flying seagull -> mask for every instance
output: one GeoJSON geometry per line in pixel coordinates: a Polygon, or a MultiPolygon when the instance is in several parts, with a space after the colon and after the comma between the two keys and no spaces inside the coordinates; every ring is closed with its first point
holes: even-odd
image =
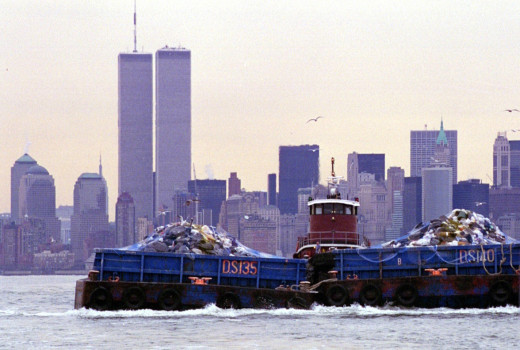
{"type": "Polygon", "coordinates": [[[319,120],[317,119],[324,118],[323,116],[317,116],[319,117],[309,119],[306,123],[309,123],[311,121],[317,122],[319,120]]]}
{"type": "Polygon", "coordinates": [[[520,112],[520,110],[516,109],[507,109],[503,111],[505,111],[510,112],[508,113],[515,112],[520,112]]]}

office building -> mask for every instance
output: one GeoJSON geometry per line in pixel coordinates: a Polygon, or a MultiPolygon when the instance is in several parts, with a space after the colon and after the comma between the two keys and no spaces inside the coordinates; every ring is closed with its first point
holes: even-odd
{"type": "Polygon", "coordinates": [[[358,173],[367,173],[375,175],[375,180],[379,182],[385,180],[385,154],[357,154],[358,164],[358,173]]]}
{"type": "Polygon", "coordinates": [[[461,181],[457,184],[453,185],[453,208],[466,209],[473,211],[489,218],[489,184],[483,184],[481,180],[477,179],[470,179],[466,181],[461,181]]]}
{"type": "Polygon", "coordinates": [[[403,232],[408,232],[412,229],[419,223],[422,221],[422,177],[405,177],[404,182],[403,205],[403,232]]]}
{"type": "Polygon", "coordinates": [[[171,207],[172,197],[175,190],[186,190],[191,176],[191,52],[183,48],[170,48],[166,46],[156,52],[155,82],[156,86],[156,185],[156,208],[171,207]]]}
{"type": "Polygon", "coordinates": [[[434,158],[436,148],[438,139],[441,132],[445,135],[449,152],[449,162],[448,166],[452,168],[452,183],[457,183],[457,157],[458,153],[457,144],[457,130],[444,130],[443,122],[442,120],[440,130],[415,130],[410,132],[410,176],[415,177],[422,176],[422,169],[431,166],[434,158]]]}
{"type": "Polygon", "coordinates": [[[242,193],[241,192],[241,180],[237,177],[237,173],[235,172],[231,172],[228,181],[228,192],[227,197],[231,197],[233,195],[242,193]]]}
{"type": "Polygon", "coordinates": [[[44,167],[37,165],[32,165],[20,179],[18,209],[21,222],[26,218],[37,219],[42,220],[44,228],[40,237],[35,237],[34,243],[35,245],[53,242],[61,242],[60,223],[56,215],[56,191],[53,178],[44,167]]]}
{"type": "Polygon", "coordinates": [[[298,189],[312,187],[319,182],[319,145],[303,145],[301,146],[279,146],[279,193],[278,202],[281,214],[295,214],[298,210],[298,189]]]}
{"type": "Polygon", "coordinates": [[[217,226],[222,202],[226,200],[226,180],[213,180],[207,179],[205,180],[192,180],[188,181],[188,192],[195,194],[196,200],[199,200],[195,203],[198,207],[197,214],[205,209],[210,209],[212,212],[210,216],[206,216],[206,222],[199,222],[199,224],[204,224],[213,226],[217,226]]]}
{"type": "MultiPolygon", "coordinates": [[[[105,180],[100,174],[94,173],[83,173],[76,182],[74,188],[74,211],[71,217],[71,249],[75,256],[75,262],[77,266],[82,266],[85,261],[92,252],[89,246],[94,241],[99,239],[99,235],[108,235],[109,226],[108,221],[108,210],[107,186],[105,180]]],[[[97,247],[103,248],[101,245],[97,247]]]]}
{"type": "Polygon", "coordinates": [[[136,216],[135,212],[136,210],[134,201],[131,195],[127,192],[123,192],[117,199],[115,216],[116,232],[115,243],[117,247],[124,247],[133,244],[137,242],[136,229],[136,216]]]}
{"type": "Polygon", "coordinates": [[[510,187],[510,145],[505,132],[499,132],[493,146],[493,186],[496,187],[506,188],[510,187]]]}
{"type": "Polygon", "coordinates": [[[268,204],[270,205],[277,206],[277,193],[276,174],[274,173],[272,174],[268,174],[268,204]]]}
{"type": "Polygon", "coordinates": [[[431,167],[422,169],[422,221],[425,222],[435,219],[442,215],[446,215],[452,211],[453,197],[452,168],[448,167],[431,167]]]}
{"type": "Polygon", "coordinates": [[[134,199],[136,217],[153,218],[153,77],[152,54],[134,52],[119,54],[118,59],[118,194],[127,193],[134,199]]]}
{"type": "Polygon", "coordinates": [[[510,150],[510,185],[516,188],[520,188],[520,140],[509,140],[510,150]]]}
{"type": "Polygon", "coordinates": [[[19,208],[19,193],[20,181],[22,177],[27,171],[31,167],[38,164],[32,157],[26,153],[14,162],[14,164],[11,168],[11,220],[19,224],[20,223],[19,208]]]}

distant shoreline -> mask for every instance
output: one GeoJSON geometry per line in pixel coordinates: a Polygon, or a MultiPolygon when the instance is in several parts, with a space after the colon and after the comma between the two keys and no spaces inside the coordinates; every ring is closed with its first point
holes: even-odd
{"type": "Polygon", "coordinates": [[[44,271],[21,270],[3,270],[5,271],[0,270],[0,276],[19,276],[42,275],[79,275],[86,276],[89,272],[86,270],[66,270],[44,271]]]}

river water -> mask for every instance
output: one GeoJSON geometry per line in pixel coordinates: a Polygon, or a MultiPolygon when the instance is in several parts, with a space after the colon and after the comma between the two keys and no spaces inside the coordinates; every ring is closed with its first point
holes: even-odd
{"type": "Polygon", "coordinates": [[[251,309],[235,310],[223,310],[211,305],[203,309],[178,312],[153,311],[149,310],[104,312],[73,308],[75,281],[84,276],[0,276],[0,349],[118,349],[123,348],[158,349],[396,349],[512,349],[520,347],[520,308],[511,306],[488,309],[403,309],[391,306],[376,308],[355,305],[340,308],[316,306],[310,310],[255,310],[251,309]]]}

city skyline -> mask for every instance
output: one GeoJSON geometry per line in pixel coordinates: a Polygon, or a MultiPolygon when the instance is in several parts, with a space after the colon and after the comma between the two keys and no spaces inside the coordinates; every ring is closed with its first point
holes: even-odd
{"type": "MultiPolygon", "coordinates": [[[[401,166],[410,177],[409,130],[437,129],[442,118],[446,129],[458,131],[458,181],[476,177],[489,184],[492,174],[492,144],[498,132],[520,127],[520,113],[507,113],[504,109],[517,108],[520,68],[518,64],[520,24],[511,14],[517,10],[516,3],[506,1],[496,4],[484,2],[386,3],[361,4],[356,2],[338,2],[301,4],[296,8],[273,2],[256,4],[228,1],[217,5],[210,2],[154,4],[138,1],[137,49],[151,54],[165,45],[189,47],[192,55],[192,160],[199,170],[198,179],[207,178],[203,168],[212,169],[215,179],[226,179],[230,172],[237,172],[247,190],[267,190],[267,174],[277,172],[279,145],[319,144],[322,182],[332,155],[336,158],[336,173],[346,177],[348,153],[385,153],[387,167],[401,166]],[[306,125],[307,120],[320,115],[326,117],[306,125]]],[[[0,178],[0,212],[10,212],[10,168],[31,143],[27,152],[53,174],[56,184],[56,205],[72,205],[74,183],[80,174],[95,171],[101,152],[109,191],[109,208],[112,221],[118,191],[117,174],[117,55],[133,48],[133,1],[122,1],[109,3],[72,1],[58,6],[50,2],[7,1],[0,16],[0,28],[6,36],[0,47],[6,54],[1,60],[0,116],[3,124],[0,178]]],[[[519,139],[511,130],[507,135],[509,140],[519,139]]]]}

